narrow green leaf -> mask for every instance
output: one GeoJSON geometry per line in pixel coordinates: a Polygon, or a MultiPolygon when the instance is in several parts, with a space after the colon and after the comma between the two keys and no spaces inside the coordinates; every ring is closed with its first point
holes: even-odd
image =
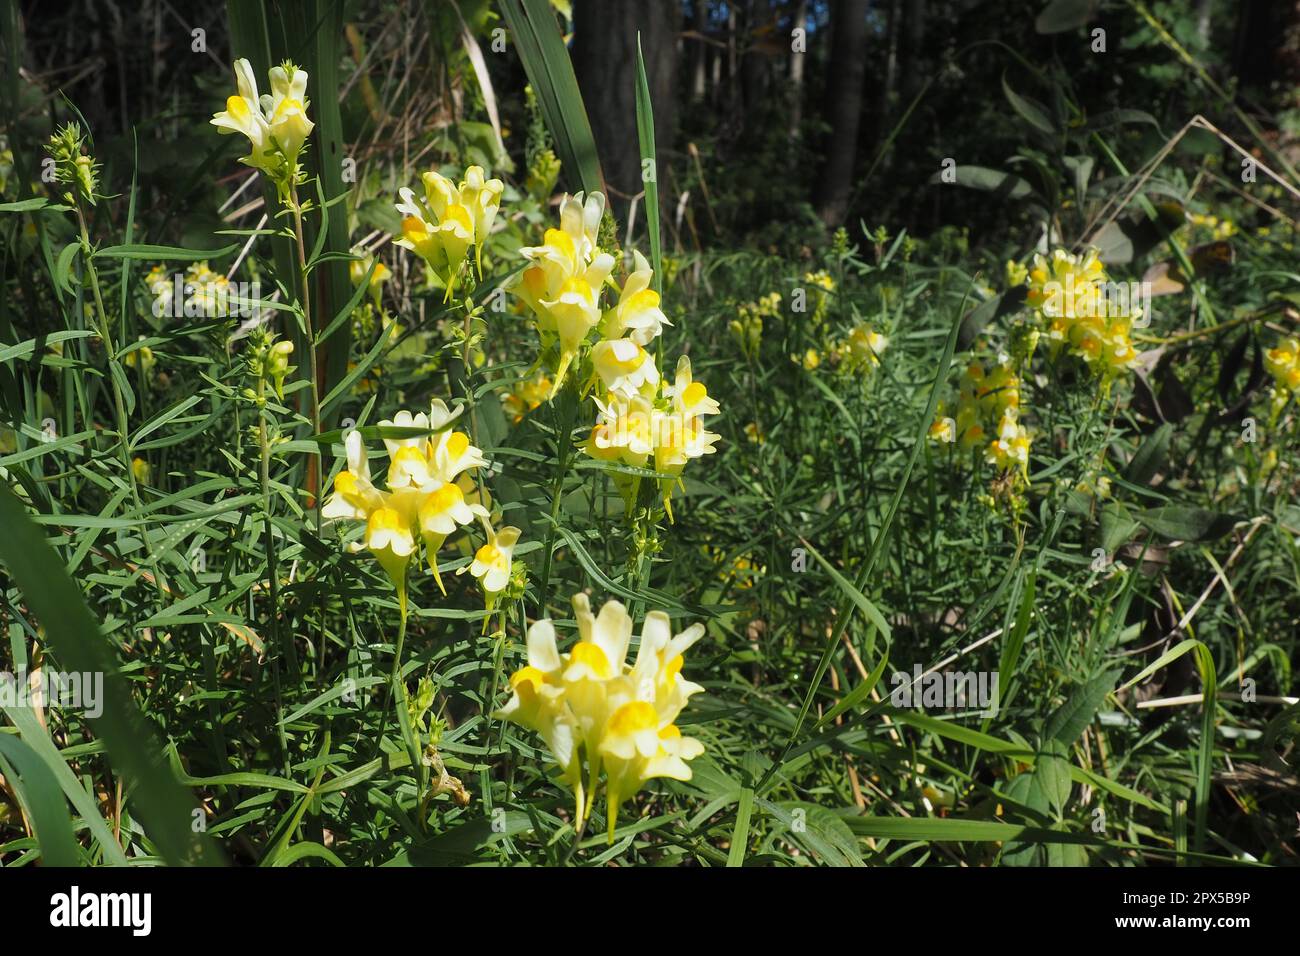
{"type": "Polygon", "coordinates": [[[538,101],[547,127],[555,141],[557,152],[567,177],[577,181],[587,193],[603,191],[603,177],[590,124],[570,58],[548,0],[501,0],[501,7],[510,35],[538,101]]]}
{"type": "Polygon", "coordinates": [[[6,529],[0,536],[0,556],[36,619],[42,623],[51,648],[63,668],[83,673],[104,674],[102,715],[85,718],[97,737],[104,742],[115,770],[132,784],[131,799],[138,817],[163,856],[172,864],[221,862],[207,838],[191,829],[193,804],[167,768],[151,728],[134,705],[116,665],[115,656],[62,563],[8,487],[0,486],[0,525],[6,529]]]}
{"type": "Polygon", "coordinates": [[[638,137],[642,162],[642,172],[651,264],[654,271],[653,283],[656,291],[662,293],[662,264],[660,206],[657,181],[658,169],[655,138],[653,108],[642,49],[639,31],[637,37],[637,67],[636,104],[638,137]]]}
{"type": "Polygon", "coordinates": [[[31,747],[15,736],[7,733],[0,733],[0,753],[17,771],[19,779],[10,781],[34,827],[41,849],[42,862],[48,867],[75,867],[81,862],[64,798],[54,774],[31,747]]]}

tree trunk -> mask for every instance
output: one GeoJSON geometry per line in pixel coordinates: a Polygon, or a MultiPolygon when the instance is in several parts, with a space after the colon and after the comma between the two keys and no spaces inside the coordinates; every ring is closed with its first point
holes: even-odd
{"type": "Polygon", "coordinates": [[[708,32],[708,3],[704,0],[696,0],[692,24],[692,29],[696,35],[693,39],[691,59],[692,79],[691,100],[694,104],[704,102],[706,92],[707,68],[709,50],[705,38],[708,32]]]}
{"type": "Polygon", "coordinates": [[[639,30],[655,118],[655,136],[661,182],[667,154],[673,149],[675,82],[680,6],[675,0],[578,0],[574,5],[573,62],[603,168],[610,205],[619,217],[626,213],[631,198],[642,192],[643,186],[636,117],[637,37],[639,30]]]}
{"type": "Polygon", "coordinates": [[[826,95],[832,100],[831,117],[832,134],[826,152],[826,160],[817,202],[819,216],[828,227],[833,228],[841,224],[847,213],[855,164],[864,85],[867,0],[836,0],[832,7],[832,45],[826,95]]]}
{"type": "Polygon", "coordinates": [[[902,101],[903,109],[907,108],[923,86],[923,80],[926,71],[923,61],[923,49],[926,20],[926,0],[912,0],[905,8],[903,25],[904,39],[900,66],[902,101]]]}
{"type": "Polygon", "coordinates": [[[803,91],[804,69],[807,46],[807,0],[796,0],[791,26],[791,44],[795,42],[795,30],[805,31],[798,35],[800,48],[791,50],[789,65],[789,78],[791,99],[789,133],[792,140],[799,136],[802,123],[803,91]]]}
{"type": "Polygon", "coordinates": [[[882,84],[877,102],[876,131],[879,137],[883,139],[897,89],[899,60],[899,40],[901,31],[902,11],[901,0],[892,0],[889,15],[887,33],[887,52],[884,84],[882,84]]]}
{"type": "Polygon", "coordinates": [[[738,118],[740,129],[747,132],[756,124],[762,121],[762,108],[767,100],[770,84],[768,56],[761,46],[761,40],[771,25],[763,16],[769,13],[765,0],[761,5],[754,0],[747,0],[745,5],[744,28],[744,43],[740,61],[741,81],[741,110],[738,118]]]}

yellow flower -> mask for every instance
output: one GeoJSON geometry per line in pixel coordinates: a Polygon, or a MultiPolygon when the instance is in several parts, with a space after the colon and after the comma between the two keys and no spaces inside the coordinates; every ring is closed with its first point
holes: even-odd
{"type": "MultiPolygon", "coordinates": [[[[610,254],[597,252],[596,238],[605,203],[604,195],[595,192],[584,199],[581,193],[574,196],[565,196],[561,203],[559,229],[546,229],[542,246],[524,248],[519,251],[530,264],[521,271],[512,288],[533,313],[544,349],[558,340],[559,352],[550,398],[557,393],[592,328],[601,320],[600,293],[616,262],[610,254]]],[[[637,313],[629,312],[628,317],[643,334],[648,331],[647,304],[643,302],[637,313]]],[[[618,322],[616,315],[609,324],[618,322]]]]}
{"type": "Polygon", "coordinates": [[[702,425],[698,416],[689,417],[679,411],[657,417],[654,430],[654,450],[655,470],[673,477],[660,480],[660,490],[668,517],[672,522],[671,498],[674,487],[680,484],[680,476],[688,461],[715,452],[714,444],[720,439],[720,435],[708,431],[702,425]]]}
{"type": "Polygon", "coordinates": [[[1275,421],[1290,400],[1300,394],[1300,338],[1288,337],[1280,342],[1278,346],[1265,352],[1264,361],[1265,368],[1274,381],[1272,392],[1272,416],[1275,421]]]}
{"type": "Polygon", "coordinates": [[[888,346],[888,339],[864,322],[855,327],[846,338],[840,348],[844,371],[854,372],[864,369],[871,369],[880,364],[880,357],[888,346]]]}
{"type": "Polygon", "coordinates": [[[446,287],[445,299],[452,295],[459,269],[471,245],[475,247],[478,273],[482,275],[481,255],[498,211],[503,185],[499,179],[485,180],[482,167],[470,166],[458,187],[435,170],[422,174],[423,198],[419,197],[407,186],[398,191],[402,201],[395,207],[402,216],[402,236],[395,244],[412,250],[422,257],[446,287]]]}
{"type": "Polygon", "coordinates": [[[381,261],[376,262],[375,258],[370,253],[364,253],[361,258],[353,260],[349,265],[350,280],[354,286],[359,286],[365,279],[369,272],[370,276],[368,290],[376,307],[380,305],[383,284],[391,278],[391,270],[381,261]],[[375,267],[371,273],[372,263],[375,267]]]}
{"type": "Polygon", "coordinates": [[[836,284],[832,276],[826,270],[818,270],[820,271],[807,273],[803,277],[805,282],[811,283],[824,291],[830,292],[835,290],[836,284]]]}
{"type": "MultiPolygon", "coordinates": [[[[124,364],[133,368],[138,367],[147,375],[156,366],[156,358],[150,347],[141,345],[134,348],[123,357],[124,364]]],[[[138,340],[143,342],[145,337],[141,335],[138,340]]]]}
{"type": "Polygon", "coordinates": [[[145,286],[155,298],[155,304],[153,310],[154,316],[159,317],[170,312],[174,294],[174,281],[171,274],[166,266],[160,263],[151,268],[144,278],[145,286]]]}
{"type": "Polygon", "coordinates": [[[659,384],[659,372],[651,355],[632,337],[597,341],[591,352],[594,371],[609,392],[630,396],[648,389],[652,392],[659,384]]]}
{"type": "Polygon", "coordinates": [[[1300,338],[1286,338],[1274,348],[1266,351],[1264,359],[1265,370],[1274,378],[1276,385],[1290,391],[1300,386],[1300,338]]]}
{"type": "Polygon", "coordinates": [[[521,532],[520,528],[509,526],[494,532],[485,519],[484,524],[488,540],[477,550],[468,570],[479,582],[486,595],[489,610],[501,592],[505,591],[510,582],[513,552],[521,532]]]}
{"type": "Polygon", "coordinates": [[[692,776],[688,761],[704,752],[698,740],[683,737],[675,721],[691,697],[703,689],[681,676],[685,652],[704,635],[699,623],[674,636],[667,615],[652,611],[644,621],[637,658],[630,667],[625,661],[634,625],[624,606],[615,600],[607,602],[596,617],[584,593],[573,598],[580,638],[566,654],[559,654],[550,620],[537,621],[528,632],[528,663],[511,677],[512,698],[496,715],[540,733],[577,798],[575,827],[585,821],[592,810],[602,768],[606,773],[607,833],[612,843],[620,807],[649,780],[662,776],[686,781],[692,776]]]}
{"type": "Polygon", "coordinates": [[[287,61],[283,64],[272,68],[269,72],[272,94],[261,96],[261,106],[268,125],[271,138],[292,165],[315,125],[307,117],[308,102],[305,95],[308,78],[308,73],[287,61]]]}
{"type": "Polygon", "coordinates": [[[653,278],[653,271],[640,252],[633,250],[634,269],[622,287],[619,300],[615,307],[607,312],[602,327],[602,332],[607,339],[616,339],[628,333],[630,338],[641,346],[647,345],[662,332],[662,328],[671,324],[661,309],[659,294],[649,287],[653,278]]]}
{"type": "Polygon", "coordinates": [[[1030,443],[1030,437],[1025,427],[1018,422],[1016,411],[1008,407],[1003,413],[998,429],[997,438],[986,448],[986,460],[1001,470],[1018,472],[1023,478],[1027,478],[1028,459],[1030,443]]]}
{"type": "MultiPolygon", "coordinates": [[[[714,443],[721,437],[703,427],[702,416],[718,414],[718,402],[709,396],[703,383],[693,380],[689,357],[680,356],[674,383],[667,388],[668,407],[664,408],[642,393],[609,392],[604,402],[597,400],[599,415],[590,437],[581,445],[588,455],[599,460],[616,461],[634,468],[644,468],[653,454],[655,471],[672,477],[660,479],[660,490],[668,517],[672,520],[671,495],[688,460],[715,452],[714,443]]],[[[622,494],[629,512],[634,506],[641,477],[612,471],[611,477],[622,494]]]]}
{"type": "Polygon", "coordinates": [[[372,512],[383,505],[383,495],[371,482],[367,451],[360,433],[354,430],[348,432],[344,442],[348,466],[334,478],[334,492],[327,500],[322,509],[322,518],[328,521],[344,519],[367,520],[372,512]]]}
{"type": "Polygon", "coordinates": [[[482,250],[491,232],[499,207],[504,185],[500,179],[486,180],[483,168],[475,164],[466,169],[464,179],[459,187],[460,203],[470,212],[474,226],[476,265],[480,278],[482,277],[482,250]]]}
{"type": "Polygon", "coordinates": [[[928,430],[928,436],[931,440],[942,443],[954,443],[957,438],[957,423],[952,417],[937,417],[928,430]]]}
{"type": "Polygon", "coordinates": [[[515,424],[522,420],[525,414],[537,408],[549,396],[552,384],[550,379],[542,373],[531,378],[515,384],[510,393],[506,395],[503,401],[507,412],[515,424]]]}
{"type": "Polygon", "coordinates": [[[415,542],[409,523],[399,511],[386,505],[375,509],[368,515],[363,544],[377,559],[394,584],[404,611],[406,599],[406,569],[415,550],[415,542]]]}
{"type": "Polygon", "coordinates": [[[1026,266],[1013,260],[1007,260],[1005,267],[1005,280],[1008,288],[1013,288],[1024,285],[1029,276],[1029,271],[1026,266]]]}
{"type": "MultiPolygon", "coordinates": [[[[609,394],[604,402],[596,401],[599,413],[590,435],[580,445],[586,454],[599,461],[616,462],[635,468],[644,468],[654,448],[653,433],[656,422],[656,411],[649,399],[641,395],[625,396],[609,394]]],[[[641,477],[614,471],[609,475],[622,496],[628,513],[634,508],[641,477]]]]}
{"type": "Polygon", "coordinates": [[[141,484],[148,484],[151,477],[151,468],[148,462],[141,457],[135,456],[132,461],[132,471],[136,481],[141,484]]]}
{"type": "Polygon", "coordinates": [[[297,158],[314,126],[307,116],[307,102],[305,95],[308,73],[287,62],[268,71],[272,93],[259,96],[255,77],[249,61],[241,58],[235,61],[234,68],[238,93],[227,98],[225,111],[216,112],[210,122],[223,134],[240,133],[249,139],[251,153],[239,161],[261,170],[278,179],[278,185],[284,186],[287,175],[296,174],[297,158]]]}
{"type": "Polygon", "coordinates": [[[389,457],[385,491],[376,488],[371,479],[367,452],[361,434],[353,429],[346,436],[347,467],[334,479],[334,491],[321,510],[324,520],[364,520],[368,527],[362,544],[353,545],[353,552],[369,548],[388,572],[404,601],[405,567],[416,550],[417,534],[439,588],[444,591],[437,564],[437,553],[448,536],[477,519],[486,520],[489,512],[479,503],[468,501],[457,480],[462,473],[486,463],[480,450],[473,446],[467,434],[447,428],[454,415],[441,400],[434,400],[429,413],[397,412],[392,419],[380,422],[382,427],[415,429],[425,434],[383,438],[389,457]]]}
{"type": "Polygon", "coordinates": [[[728,327],[730,332],[736,339],[743,354],[750,358],[758,357],[761,342],[763,326],[762,318],[756,315],[742,312],[740,318],[730,320],[728,327]]]}
{"type": "Polygon", "coordinates": [[[1125,294],[1121,295],[1114,291],[1094,248],[1077,257],[1059,249],[1049,258],[1037,254],[1029,274],[1026,302],[1043,316],[1051,354],[1056,355],[1063,348],[1084,361],[1101,379],[1108,390],[1111,379],[1136,365],[1138,354],[1130,339],[1131,328],[1143,315],[1142,309],[1125,294]]]}
{"type": "Polygon", "coordinates": [[[437,563],[437,554],[447,537],[460,527],[470,524],[475,517],[486,518],[489,513],[480,505],[467,503],[462,489],[454,482],[434,483],[426,488],[417,506],[417,520],[431,570],[442,593],[446,593],[440,575],[437,563]]]}
{"type": "Polygon", "coordinates": [[[563,780],[578,796],[577,814],[580,819],[584,809],[583,784],[577,739],[577,720],[564,700],[564,688],[561,676],[564,665],[557,648],[555,630],[550,620],[542,619],[530,626],[527,636],[527,665],[512,674],[509,680],[512,695],[508,703],[494,713],[494,717],[509,720],[541,735],[556,762],[561,767],[563,780]]]}
{"type": "Polygon", "coordinates": [[[275,166],[270,139],[270,127],[259,100],[256,81],[250,62],[242,58],[235,61],[234,68],[238,92],[227,99],[225,111],[216,112],[210,121],[223,134],[240,133],[249,139],[251,149],[250,154],[240,160],[244,165],[270,172],[275,166]]]}
{"type": "Polygon", "coordinates": [[[551,398],[556,394],[588,333],[599,322],[600,312],[598,301],[599,289],[613,265],[613,257],[603,253],[589,266],[584,274],[567,279],[555,299],[540,302],[553,323],[560,347],[560,358],[556,371],[551,398]]]}
{"type": "Polygon", "coordinates": [[[1100,285],[1107,281],[1103,266],[1095,249],[1090,249],[1080,256],[1070,254],[1061,249],[1056,249],[1049,258],[1036,253],[1028,278],[1027,303],[1050,319],[1058,318],[1069,320],[1097,315],[1101,304],[1100,285]]]}
{"type": "Polygon", "coordinates": [[[803,278],[804,282],[811,284],[816,291],[815,296],[816,302],[811,321],[815,324],[822,322],[829,308],[831,295],[836,287],[835,281],[827,271],[821,270],[816,272],[806,273],[803,278]]]}
{"type": "Polygon", "coordinates": [[[703,383],[693,379],[692,367],[688,356],[684,355],[678,359],[674,383],[668,390],[676,411],[689,419],[702,415],[719,415],[720,407],[717,401],[709,396],[706,388],[703,383]]]}

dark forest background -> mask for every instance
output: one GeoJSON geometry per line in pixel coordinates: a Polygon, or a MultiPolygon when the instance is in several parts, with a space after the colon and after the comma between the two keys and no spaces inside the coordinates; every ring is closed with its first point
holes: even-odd
{"type": "MultiPolygon", "coordinates": [[[[1152,3],[1014,0],[575,0],[555,5],[564,26],[615,206],[621,213],[640,188],[634,98],[636,36],[640,34],[654,99],[659,152],[668,166],[662,197],[671,227],[690,228],[686,246],[747,238],[762,246],[795,247],[827,235],[824,227],[883,224],[925,236],[946,225],[969,230],[971,243],[1015,225],[1016,207],[967,190],[921,189],[948,156],[961,163],[1002,169],[1025,140],[1025,128],[1008,104],[1003,85],[1059,113],[1063,98],[1078,106],[1077,125],[1123,110],[1140,110],[1156,121],[1125,127],[1138,155],[1151,152],[1208,102],[1221,129],[1235,132],[1228,105],[1207,94],[1200,69],[1290,157],[1300,125],[1300,3],[1278,0],[1156,0],[1152,3]],[[692,195],[679,218],[674,205],[687,190],[692,195]],[[1104,53],[1095,49],[1097,29],[1104,31],[1104,53]],[[1144,12],[1169,29],[1164,38],[1144,12]],[[1170,39],[1195,61],[1185,63],[1170,39]]],[[[129,162],[131,130],[140,137],[142,182],[152,199],[192,218],[206,198],[185,189],[205,159],[181,130],[215,139],[203,126],[233,58],[223,5],[169,1],[25,3],[26,73],[48,93],[25,119],[45,126],[64,109],[58,90],[81,109],[107,159],[129,162]],[[194,53],[193,30],[203,29],[206,51],[194,53]]],[[[463,49],[455,40],[461,20],[477,35],[491,75],[508,153],[493,165],[526,163],[524,73],[508,43],[492,45],[500,14],[485,0],[348,3],[343,122],[361,157],[409,155],[430,131],[463,137],[463,118],[481,118],[481,93],[464,82],[463,49]]],[[[278,23],[281,4],[267,3],[268,22],[278,23]]]]}

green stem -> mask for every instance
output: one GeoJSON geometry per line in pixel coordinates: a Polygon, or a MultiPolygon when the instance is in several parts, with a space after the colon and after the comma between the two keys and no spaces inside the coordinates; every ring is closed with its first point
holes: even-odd
{"type": "Polygon", "coordinates": [[[573,410],[577,397],[572,393],[574,386],[566,386],[566,392],[561,398],[564,404],[559,417],[559,428],[557,432],[557,462],[552,484],[552,500],[549,523],[545,538],[542,573],[540,588],[540,602],[541,614],[545,616],[549,598],[549,588],[554,541],[562,499],[564,478],[572,446],[572,424],[573,410]]]}
{"type": "MultiPolygon", "coordinates": [[[[297,194],[296,175],[290,177],[289,196],[293,214],[301,291],[301,303],[307,343],[310,388],[312,433],[317,435],[321,434],[321,419],[316,332],[312,316],[309,272],[306,257],[302,210],[297,194]]],[[[318,619],[316,674],[318,687],[322,686],[325,678],[325,663],[326,641],[324,619],[325,596],[323,591],[317,603],[318,619]]],[[[322,531],[321,507],[324,477],[322,459],[318,448],[315,452],[315,487],[311,488],[315,533],[319,539],[322,531]]]]}
{"type": "Polygon", "coordinates": [[[258,432],[260,451],[259,476],[263,507],[264,541],[267,558],[269,592],[271,604],[269,618],[272,645],[274,649],[272,656],[272,675],[277,729],[285,776],[289,776],[289,750],[283,720],[283,709],[280,670],[280,656],[284,649],[281,645],[277,561],[272,519],[272,501],[269,476],[271,444],[265,405],[265,378],[259,375],[256,390],[260,412],[258,432]]]}
{"type": "MultiPolygon", "coordinates": [[[[76,197],[74,206],[78,224],[82,256],[96,306],[96,317],[109,366],[120,365],[105,307],[97,272],[93,260],[93,251],[86,220],[80,199],[76,197]]],[[[121,387],[117,377],[110,370],[109,379],[113,400],[120,454],[136,511],[140,512],[142,505],[130,451],[128,417],[121,387]]],[[[153,552],[142,517],[138,530],[161,604],[165,599],[166,590],[162,578],[161,568],[153,552]]]]}
{"type": "MultiPolygon", "coordinates": [[[[321,434],[321,426],[316,333],[312,317],[309,274],[306,258],[302,210],[298,199],[296,183],[290,182],[290,205],[293,215],[301,290],[300,297],[308,346],[308,359],[310,382],[312,434],[321,434]]],[[[321,524],[321,490],[318,486],[314,491],[314,509],[316,530],[319,535],[321,524]]],[[[317,480],[319,486],[322,476],[318,463],[317,480]]]]}

